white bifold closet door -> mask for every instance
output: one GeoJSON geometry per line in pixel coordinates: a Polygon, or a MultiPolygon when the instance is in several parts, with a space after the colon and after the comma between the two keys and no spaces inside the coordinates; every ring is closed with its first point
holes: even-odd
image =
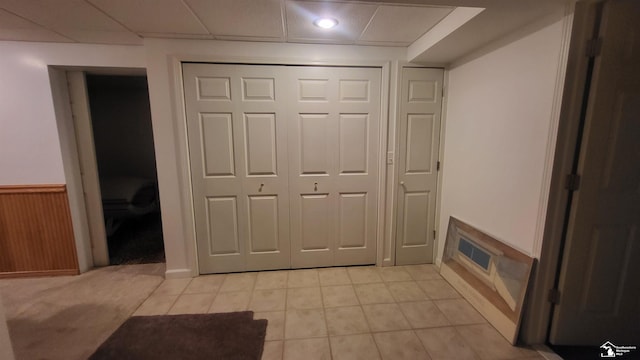
{"type": "Polygon", "coordinates": [[[287,136],[285,101],[281,101],[286,84],[282,80],[284,68],[268,66],[231,66],[204,64],[184,64],[183,69],[186,112],[199,266],[201,273],[287,268],[290,263],[287,136]]]}
{"type": "Polygon", "coordinates": [[[381,69],[371,68],[291,67],[294,94],[288,106],[289,124],[289,154],[292,263],[293,268],[320,266],[369,264],[375,263],[378,168],[379,155],[380,89],[381,69]]]}
{"type": "Polygon", "coordinates": [[[375,263],[379,137],[381,68],[356,68],[201,64],[183,64],[187,127],[198,255],[200,273],[206,273],[375,263]]]}

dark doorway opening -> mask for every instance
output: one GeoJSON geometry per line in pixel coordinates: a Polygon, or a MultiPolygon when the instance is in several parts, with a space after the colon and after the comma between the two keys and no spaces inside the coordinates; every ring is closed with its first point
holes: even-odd
{"type": "Polygon", "coordinates": [[[162,262],[165,260],[157,181],[156,164],[147,81],[146,76],[119,76],[87,74],[86,79],[91,115],[91,119],[98,169],[109,255],[110,265],[162,262]]]}

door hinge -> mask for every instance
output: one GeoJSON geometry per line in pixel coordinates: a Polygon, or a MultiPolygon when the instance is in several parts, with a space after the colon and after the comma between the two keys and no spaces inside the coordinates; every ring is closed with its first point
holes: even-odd
{"type": "Polygon", "coordinates": [[[600,55],[601,54],[602,46],[602,38],[595,38],[587,41],[585,49],[585,55],[588,57],[596,57],[600,55]]]}
{"type": "Polygon", "coordinates": [[[436,237],[436,230],[433,230],[433,238],[435,241],[436,237]]]}
{"type": "Polygon", "coordinates": [[[437,161],[436,166],[436,170],[439,171],[440,169],[441,164],[440,161],[437,161]]]}
{"type": "Polygon", "coordinates": [[[569,190],[570,191],[575,191],[579,189],[580,185],[580,176],[577,174],[568,174],[566,178],[565,185],[565,189],[569,190]]]}
{"type": "Polygon", "coordinates": [[[553,288],[555,289],[550,289],[548,293],[548,301],[553,304],[558,305],[560,302],[561,296],[561,292],[557,289],[553,288]]]}

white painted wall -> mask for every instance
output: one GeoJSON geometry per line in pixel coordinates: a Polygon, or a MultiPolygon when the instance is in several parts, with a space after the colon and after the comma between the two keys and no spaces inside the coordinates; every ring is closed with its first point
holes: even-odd
{"type": "MultiPolygon", "coordinates": [[[[197,272],[190,199],[186,149],[179,61],[224,61],[303,64],[387,64],[391,70],[386,75],[390,83],[389,134],[389,149],[394,149],[395,107],[397,70],[406,57],[406,49],[376,47],[147,39],[144,46],[125,46],[0,42],[0,97],[3,103],[0,115],[0,184],[66,183],[48,69],[48,65],[147,68],[162,208],[168,277],[192,276],[197,272]]],[[[439,241],[442,245],[449,214],[461,218],[529,253],[533,250],[544,188],[545,154],[553,127],[551,114],[560,49],[561,23],[556,21],[503,46],[491,50],[451,68],[449,75],[442,192],[439,241]]],[[[387,186],[393,191],[393,167],[387,167],[390,175],[387,186]]],[[[390,247],[385,247],[385,261],[393,261],[390,247]]],[[[385,243],[390,242],[388,228],[385,243]]],[[[393,213],[386,213],[388,222],[393,213]]]]}
{"type": "Polygon", "coordinates": [[[12,346],[8,331],[5,313],[4,307],[1,300],[1,295],[0,298],[0,359],[5,360],[14,360],[14,355],[12,346]]]}
{"type": "Polygon", "coordinates": [[[0,41],[0,98],[2,102],[0,109],[0,185],[39,184],[66,184],[54,111],[48,65],[114,67],[145,67],[144,52],[142,46],[118,46],[16,42],[0,41]]]}
{"type": "Polygon", "coordinates": [[[563,89],[557,83],[563,73],[562,65],[563,14],[555,14],[552,20],[546,19],[509,38],[493,44],[449,69],[446,110],[441,211],[439,225],[439,241],[437,261],[441,260],[449,217],[454,216],[531,255],[537,256],[536,250],[544,220],[550,163],[553,155],[548,149],[554,147],[558,113],[554,109],[557,93],[563,89]]]}
{"type": "MultiPolygon", "coordinates": [[[[186,150],[186,134],[182,104],[182,94],[179,61],[238,62],[248,62],[302,64],[337,64],[344,65],[369,64],[373,65],[390,64],[396,69],[398,61],[403,61],[406,57],[406,49],[356,46],[288,44],[238,42],[182,40],[145,39],[145,46],[147,57],[147,74],[149,83],[150,97],[161,201],[167,266],[167,278],[197,275],[190,189],[190,181],[186,169],[188,165],[186,150]]],[[[391,84],[397,80],[392,73],[391,84]]],[[[391,114],[395,114],[395,109],[392,109],[391,114]]],[[[392,140],[394,135],[390,134],[392,140]]]]}

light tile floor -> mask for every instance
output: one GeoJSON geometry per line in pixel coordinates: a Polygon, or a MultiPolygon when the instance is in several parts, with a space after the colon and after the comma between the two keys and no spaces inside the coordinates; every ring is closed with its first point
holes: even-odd
{"type": "Polygon", "coordinates": [[[511,346],[490,324],[439,275],[436,266],[426,265],[380,268],[372,266],[260,272],[201,276],[193,279],[162,279],[163,269],[155,265],[110,267],[94,270],[76,277],[0,280],[0,292],[4,301],[11,333],[19,360],[40,359],[84,359],[130,315],[150,315],[222,312],[252,310],[255,318],[268,319],[268,325],[263,359],[481,359],[545,359],[529,348],[511,346]]]}
{"type": "Polygon", "coordinates": [[[149,315],[217,312],[251,310],[255,312],[255,317],[269,320],[263,359],[432,359],[545,359],[535,351],[524,347],[513,347],[465,300],[438,274],[437,268],[429,264],[398,267],[380,268],[374,266],[298,270],[201,276],[192,280],[165,280],[151,296],[137,309],[134,315],[149,315]]]}

